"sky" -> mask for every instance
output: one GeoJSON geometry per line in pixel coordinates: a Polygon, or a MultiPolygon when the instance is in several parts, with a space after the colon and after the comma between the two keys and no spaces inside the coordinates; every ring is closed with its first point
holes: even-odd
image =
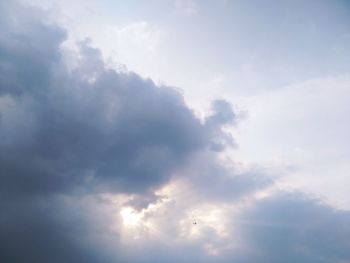
{"type": "Polygon", "coordinates": [[[177,262],[221,263],[308,262],[350,263],[350,156],[348,135],[350,131],[350,6],[348,1],[333,0],[283,1],[224,0],[210,1],[183,0],[117,1],[0,0],[0,262],[68,262],[135,263],[177,262]]]}

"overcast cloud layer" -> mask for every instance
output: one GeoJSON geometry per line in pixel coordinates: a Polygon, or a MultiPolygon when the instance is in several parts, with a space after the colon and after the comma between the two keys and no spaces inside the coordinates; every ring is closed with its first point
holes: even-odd
{"type": "Polygon", "coordinates": [[[43,11],[2,1],[0,8],[0,262],[12,262],[203,262],[350,262],[350,212],[337,210],[303,194],[287,193],[276,189],[268,171],[258,168],[243,169],[223,155],[226,149],[236,147],[236,142],[225,128],[231,125],[239,125],[237,114],[226,100],[214,100],[208,115],[201,119],[186,105],[182,96],[175,88],[156,85],[152,80],[142,78],[136,73],[123,70],[118,71],[108,68],[97,48],[87,39],[77,43],[77,51],[67,50],[61,46],[68,34],[60,25],[49,24],[43,11]],[[130,210],[128,219],[122,216],[130,210]],[[76,66],[70,66],[74,59],[76,66]]]}

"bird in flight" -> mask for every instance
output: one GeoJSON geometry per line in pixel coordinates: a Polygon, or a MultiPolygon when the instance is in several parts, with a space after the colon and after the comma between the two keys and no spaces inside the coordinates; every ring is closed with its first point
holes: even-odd
{"type": "Polygon", "coordinates": [[[192,216],[192,221],[193,225],[197,225],[197,220],[193,217],[192,216]]]}

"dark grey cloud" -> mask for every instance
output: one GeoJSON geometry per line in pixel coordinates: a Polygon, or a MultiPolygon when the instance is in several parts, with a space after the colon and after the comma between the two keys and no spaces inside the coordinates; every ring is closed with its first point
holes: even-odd
{"type": "Polygon", "coordinates": [[[65,31],[60,27],[53,25],[48,25],[35,17],[45,17],[45,14],[39,10],[28,7],[23,9],[14,1],[10,4],[3,1],[0,4],[1,9],[0,28],[0,63],[1,77],[0,95],[6,94],[17,95],[27,92],[37,96],[45,92],[49,85],[52,64],[58,61],[60,57],[59,46],[65,37],[65,31]]]}
{"type": "MultiPolygon", "coordinates": [[[[133,193],[152,197],[152,190],[167,182],[175,171],[186,164],[194,153],[210,148],[214,137],[219,138],[221,134],[214,134],[215,129],[220,129],[221,122],[226,124],[227,120],[201,122],[185,104],[183,98],[176,90],[169,87],[158,87],[149,79],[144,79],[132,72],[119,72],[106,68],[99,50],[91,47],[88,40],[81,42],[79,48],[79,65],[73,69],[68,69],[60,47],[67,33],[59,27],[45,22],[45,14],[37,10],[11,3],[1,3],[0,15],[0,159],[0,237],[1,249],[0,258],[2,262],[107,262],[107,258],[99,249],[100,245],[86,243],[92,233],[90,215],[85,215],[87,207],[75,204],[82,196],[94,193],[133,193]],[[72,196],[74,209],[61,200],[62,196],[72,196]],[[82,211],[77,216],[75,210],[82,211]]],[[[213,119],[220,115],[220,109],[215,109],[213,119]]],[[[224,115],[230,115],[230,109],[226,109],[224,115]]]]}
{"type": "MultiPolygon", "coordinates": [[[[104,262],[113,262],[108,259],[109,255],[108,251],[104,247],[101,238],[97,238],[97,233],[104,235],[100,228],[96,226],[97,221],[89,222],[86,217],[90,217],[85,206],[79,203],[79,199],[75,200],[74,205],[70,205],[59,198],[50,196],[45,198],[32,198],[25,200],[15,200],[3,199],[0,203],[1,212],[0,219],[0,258],[1,262],[12,262],[16,263],[25,262],[104,262]]],[[[94,212],[100,212],[99,216],[104,216],[98,209],[94,212]]]]}
{"type": "Polygon", "coordinates": [[[234,125],[237,118],[236,114],[232,110],[232,108],[229,102],[222,100],[214,100],[212,103],[212,114],[207,117],[205,121],[205,125],[207,129],[211,131],[212,137],[211,150],[216,151],[221,151],[228,146],[236,146],[233,138],[229,133],[225,133],[222,129],[225,125],[234,125]]]}
{"type": "Polygon", "coordinates": [[[23,193],[36,193],[70,191],[77,186],[104,190],[108,185],[108,191],[142,192],[158,186],[169,179],[173,170],[184,164],[193,153],[210,145],[214,139],[224,138],[224,132],[216,133],[222,123],[226,123],[232,112],[227,104],[222,113],[217,100],[214,114],[204,125],[184,103],[182,96],[170,87],[158,87],[149,79],[144,79],[132,72],[117,72],[105,67],[99,50],[90,47],[87,40],[80,44],[80,53],[81,59],[79,67],[71,71],[66,68],[59,48],[65,34],[63,30],[53,26],[45,25],[33,17],[22,29],[18,24],[17,16],[12,17],[10,12],[8,20],[17,20],[4,25],[4,36],[0,44],[2,57],[0,70],[1,82],[1,91],[4,107],[1,113],[1,148],[0,161],[2,173],[1,191],[17,191],[23,193]]]}
{"type": "Polygon", "coordinates": [[[343,262],[347,262],[350,258],[350,212],[335,209],[311,198],[299,193],[288,194],[284,193],[283,192],[258,202],[240,216],[232,220],[233,227],[240,230],[240,235],[244,236],[246,244],[253,253],[241,256],[238,262],[343,262]]]}
{"type": "Polygon", "coordinates": [[[184,104],[182,98],[174,90],[156,87],[151,80],[144,80],[134,73],[120,73],[110,70],[104,70],[96,76],[95,82],[90,83],[85,80],[75,70],[74,75],[44,76],[52,82],[45,92],[37,96],[27,90],[23,95],[11,98],[13,103],[2,113],[3,136],[10,138],[2,144],[2,154],[0,158],[5,176],[3,187],[10,189],[20,186],[16,180],[23,181],[23,173],[31,184],[23,184],[20,191],[41,191],[52,187],[58,190],[63,190],[72,186],[90,182],[95,185],[103,185],[106,181],[118,191],[142,191],[153,186],[166,182],[174,168],[184,162],[191,153],[205,146],[208,135],[200,122],[184,104]],[[17,138],[11,134],[24,126],[24,135],[16,133],[17,138]],[[10,116],[16,117],[15,124],[10,116]]]}

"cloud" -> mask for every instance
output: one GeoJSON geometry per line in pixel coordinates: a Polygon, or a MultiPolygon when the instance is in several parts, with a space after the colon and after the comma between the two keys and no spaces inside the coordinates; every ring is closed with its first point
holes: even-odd
{"type": "Polygon", "coordinates": [[[59,45],[65,37],[65,31],[56,26],[43,23],[34,18],[36,16],[42,16],[41,12],[35,9],[21,9],[15,4],[9,5],[1,2],[1,21],[0,26],[1,34],[0,38],[1,52],[1,62],[0,66],[1,72],[1,81],[0,94],[14,94],[18,95],[26,91],[30,92],[37,95],[44,90],[48,85],[51,64],[59,59],[59,45]],[[15,12],[17,12],[16,16],[11,15],[15,12]]]}
{"type": "MultiPolygon", "coordinates": [[[[78,198],[74,198],[74,204],[70,204],[68,200],[51,196],[44,198],[32,198],[24,200],[11,200],[3,197],[0,203],[1,207],[0,228],[0,257],[2,262],[113,262],[108,260],[107,242],[103,243],[103,235],[106,229],[101,227],[101,223],[88,214],[87,205],[78,198]]],[[[95,204],[94,211],[101,217],[106,216],[100,211],[104,211],[95,204]]],[[[94,201],[93,199],[89,201],[90,206],[94,201]]]]}
{"type": "Polygon", "coordinates": [[[236,124],[237,115],[228,102],[219,99],[212,103],[212,112],[201,121],[184,102],[183,98],[174,88],[155,85],[152,80],[142,78],[134,72],[112,70],[106,66],[98,49],[88,39],[79,43],[75,67],[68,67],[62,44],[66,37],[65,31],[59,26],[45,23],[45,14],[40,11],[13,3],[1,3],[0,8],[0,178],[0,262],[7,262],[258,262],[289,262],[338,262],[349,257],[349,241],[348,212],[336,211],[309,198],[286,194],[266,194],[267,198],[258,198],[258,193],[274,186],[273,182],[259,169],[240,172],[235,165],[221,158],[226,149],[235,145],[233,138],[224,128],[236,124]],[[125,211],[136,213],[140,221],[129,226],[125,222],[125,211]],[[199,221],[195,226],[193,220],[199,221]]]}
{"type": "Polygon", "coordinates": [[[348,223],[350,219],[350,213],[346,211],[337,210],[325,205],[302,194],[296,194],[278,193],[278,194],[266,199],[260,201],[250,208],[233,222],[235,228],[239,228],[250,250],[255,251],[252,254],[243,256],[242,262],[343,262],[350,258],[349,250],[350,246],[349,240],[350,228],[348,223]]]}
{"type": "Polygon", "coordinates": [[[2,3],[0,51],[0,103],[0,170],[1,222],[0,239],[2,246],[2,261],[69,262],[103,262],[95,252],[88,253],[90,245],[85,244],[85,235],[91,235],[91,215],[84,217],[89,205],[79,206],[79,199],[97,193],[129,193],[150,195],[153,190],[169,181],[175,171],[186,164],[194,153],[210,148],[213,128],[201,122],[185,104],[181,95],[171,87],[158,87],[150,79],[144,79],[132,72],[119,72],[106,68],[99,50],[91,47],[88,40],[80,43],[77,68],[67,69],[60,47],[66,36],[65,31],[56,25],[47,24],[38,17],[44,17],[39,11],[12,3],[2,3]],[[74,196],[72,204],[68,205],[61,197],[74,196]],[[74,216],[70,213],[76,209],[82,213],[74,216]],[[66,217],[73,218],[67,221],[66,217]]]}
{"type": "Polygon", "coordinates": [[[345,262],[349,257],[349,226],[350,212],[337,210],[323,204],[318,200],[313,199],[300,193],[291,193],[277,192],[265,198],[257,198],[250,195],[249,200],[237,201],[229,203],[196,204],[187,196],[159,206],[155,210],[147,209],[145,223],[161,228],[148,232],[140,227],[135,240],[125,247],[125,251],[129,256],[129,262],[165,262],[190,262],[194,260],[201,262],[316,262],[345,262]],[[192,225],[191,220],[193,215],[198,225],[192,225]],[[161,229],[161,235],[156,233],[161,229]],[[185,206],[187,210],[180,207],[185,206]]]}
{"type": "Polygon", "coordinates": [[[97,187],[108,187],[108,191],[142,192],[163,184],[170,178],[173,170],[185,163],[192,154],[209,146],[215,124],[203,124],[184,103],[182,96],[170,87],[158,87],[149,79],[143,79],[134,72],[117,72],[105,67],[99,50],[89,46],[89,41],[80,42],[80,65],[71,71],[66,68],[60,52],[60,45],[64,39],[64,30],[54,27],[46,26],[32,18],[29,30],[20,31],[20,26],[14,33],[12,22],[3,30],[10,35],[0,42],[3,57],[1,71],[3,101],[8,101],[1,113],[1,134],[4,139],[1,144],[2,152],[0,159],[3,175],[1,188],[5,191],[32,192],[70,191],[76,186],[97,187]]]}

